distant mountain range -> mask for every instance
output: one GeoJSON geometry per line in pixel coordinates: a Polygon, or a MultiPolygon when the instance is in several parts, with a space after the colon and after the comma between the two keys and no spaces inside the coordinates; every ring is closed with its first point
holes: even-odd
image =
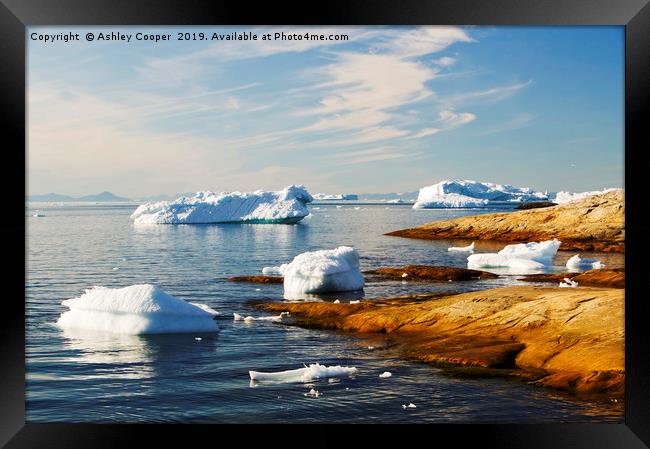
{"type": "Polygon", "coordinates": [[[53,193],[37,195],[31,195],[28,197],[28,201],[39,202],[119,202],[132,201],[128,198],[126,198],[115,195],[110,192],[105,191],[98,194],[81,196],[82,197],[75,197],[53,193]]]}

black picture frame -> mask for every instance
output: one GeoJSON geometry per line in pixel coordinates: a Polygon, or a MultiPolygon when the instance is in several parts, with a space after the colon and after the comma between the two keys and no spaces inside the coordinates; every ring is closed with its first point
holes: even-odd
{"type": "Polygon", "coordinates": [[[261,2],[255,5],[245,2],[146,0],[129,1],[85,0],[0,0],[0,103],[4,157],[8,166],[0,180],[9,210],[7,219],[0,221],[1,234],[11,249],[5,257],[5,293],[0,321],[0,444],[10,448],[40,447],[53,448],[116,448],[142,444],[139,440],[158,446],[211,444],[220,445],[241,439],[243,445],[280,443],[284,446],[308,446],[385,444],[390,441],[403,445],[426,443],[464,445],[505,448],[641,448],[650,446],[650,352],[645,338],[650,301],[642,294],[646,231],[650,228],[641,200],[646,167],[643,161],[645,119],[650,101],[647,84],[650,77],[650,6],[645,0],[592,1],[586,0],[503,0],[484,2],[473,0],[418,1],[367,0],[290,3],[261,2]],[[25,424],[25,320],[24,295],[25,259],[25,222],[12,222],[26,207],[17,186],[25,186],[26,118],[25,93],[26,27],[40,25],[231,25],[235,24],[377,25],[400,24],[498,25],[624,25],[626,31],[625,62],[625,168],[627,245],[625,259],[627,278],[625,311],[626,327],[626,409],[624,424],[466,425],[424,425],[410,426],[374,425],[334,426],[323,424],[277,429],[270,426],[33,424],[25,424]]]}

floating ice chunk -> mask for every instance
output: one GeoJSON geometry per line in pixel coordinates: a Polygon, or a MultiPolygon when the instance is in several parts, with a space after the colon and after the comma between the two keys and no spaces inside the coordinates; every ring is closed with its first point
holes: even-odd
{"type": "Polygon", "coordinates": [[[402,408],[404,409],[411,408],[416,408],[416,405],[412,403],[407,404],[409,405],[402,404],[402,408]]]}
{"type": "Polygon", "coordinates": [[[202,338],[200,337],[195,337],[195,340],[198,341],[202,341],[202,338]]]}
{"type": "Polygon", "coordinates": [[[403,278],[404,278],[408,277],[408,273],[404,273],[400,276],[403,278]]]}
{"type": "Polygon", "coordinates": [[[304,393],[304,396],[318,397],[322,394],[320,392],[312,388],[308,393],[304,393]]]}
{"type": "Polygon", "coordinates": [[[62,304],[70,309],[62,314],[56,324],[62,328],[81,329],[131,335],[165,333],[207,332],[214,332],[219,329],[213,318],[214,314],[200,307],[169,295],[159,288],[149,284],[142,284],[116,289],[101,287],[88,288],[80,297],[65,300],[62,304]]]}
{"type": "Polygon", "coordinates": [[[119,270],[119,267],[113,267],[112,270],[115,271],[119,270]]]}
{"type": "Polygon", "coordinates": [[[404,201],[398,198],[399,199],[394,199],[386,201],[386,203],[395,204],[399,204],[404,203],[404,201]]]}
{"type": "Polygon", "coordinates": [[[500,254],[490,253],[482,253],[480,254],[473,254],[467,258],[469,268],[511,268],[525,270],[537,270],[545,268],[545,264],[532,260],[506,256],[500,254]]]}
{"type": "Polygon", "coordinates": [[[587,197],[602,194],[621,189],[613,188],[609,188],[601,191],[590,191],[577,193],[573,193],[564,191],[557,192],[555,196],[550,200],[557,204],[563,204],[583,199],[587,197]]]}
{"type": "Polygon", "coordinates": [[[421,188],[416,202],[413,207],[414,209],[427,208],[467,208],[484,207],[494,203],[517,203],[531,201],[541,201],[548,200],[548,196],[543,193],[534,191],[529,188],[521,188],[487,182],[478,182],[470,180],[445,180],[436,184],[421,188]]]}
{"type": "Polygon", "coordinates": [[[448,248],[449,253],[450,252],[474,252],[475,244],[473,241],[470,245],[463,247],[452,247],[448,248]]]}
{"type": "Polygon", "coordinates": [[[506,245],[498,254],[508,257],[516,257],[516,258],[533,260],[545,264],[550,264],[553,258],[556,254],[560,246],[561,242],[556,239],[540,242],[531,242],[523,244],[506,245]]]}
{"type": "Polygon", "coordinates": [[[359,304],[360,302],[360,300],[350,300],[350,302],[348,303],[353,304],[359,304]]]}
{"type": "Polygon", "coordinates": [[[279,267],[267,267],[263,270],[264,274],[271,273],[284,275],[284,287],[285,297],[297,297],[305,293],[320,293],[361,290],[364,286],[364,279],[359,267],[359,256],[357,251],[351,247],[342,246],[332,250],[323,250],[303,253],[297,256],[288,264],[284,264],[279,267]]]}
{"type": "Polygon", "coordinates": [[[286,264],[284,265],[279,267],[275,266],[269,267],[264,267],[262,270],[262,274],[265,275],[282,275],[282,270],[284,266],[286,266],[286,264]]]}
{"type": "Polygon", "coordinates": [[[323,378],[351,376],[356,374],[358,371],[355,367],[329,366],[329,367],[316,363],[302,368],[272,373],[249,371],[250,379],[256,381],[289,382],[309,382],[323,378]]]}
{"type": "Polygon", "coordinates": [[[45,215],[40,213],[36,213],[31,216],[35,218],[40,218],[45,217],[45,215]]]}
{"type": "Polygon", "coordinates": [[[258,317],[248,316],[244,317],[237,313],[233,313],[233,317],[234,317],[233,321],[243,321],[247,322],[258,321],[263,321],[282,322],[282,320],[291,314],[288,312],[282,312],[277,316],[258,317]]]}
{"type": "Polygon", "coordinates": [[[497,253],[487,253],[475,254],[468,256],[468,268],[508,268],[511,274],[522,274],[539,271],[552,263],[552,260],[560,246],[561,242],[555,239],[538,243],[534,242],[523,244],[506,245],[502,250],[497,253]]]}
{"type": "Polygon", "coordinates": [[[335,304],[339,304],[340,303],[340,299],[339,301],[338,299],[333,302],[335,304]]]}
{"type": "Polygon", "coordinates": [[[559,283],[559,287],[564,288],[577,288],[579,284],[577,284],[579,283],[568,278],[564,278],[564,281],[566,282],[561,282],[559,283]]]}
{"type": "Polygon", "coordinates": [[[336,208],[339,209],[343,208],[343,206],[339,205],[337,205],[336,208]]]}
{"type": "Polygon", "coordinates": [[[392,376],[392,373],[387,371],[384,372],[378,376],[381,378],[388,378],[392,376]]]}
{"type": "Polygon", "coordinates": [[[164,201],[144,204],[138,207],[131,216],[135,224],[187,224],[241,222],[260,223],[295,223],[306,217],[309,213],[306,205],[314,200],[303,185],[292,185],[280,191],[268,192],[259,190],[251,193],[234,192],[230,193],[198,192],[193,198],[182,197],[170,202],[164,201]]]}
{"type": "Polygon", "coordinates": [[[584,259],[580,258],[579,254],[573,256],[567,261],[566,266],[567,268],[572,270],[589,269],[600,269],[605,266],[597,259],[584,259]]]}

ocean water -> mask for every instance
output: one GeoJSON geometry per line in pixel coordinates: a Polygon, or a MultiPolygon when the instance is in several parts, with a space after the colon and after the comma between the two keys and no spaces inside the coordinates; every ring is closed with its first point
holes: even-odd
{"type": "MultiPolygon", "coordinates": [[[[362,269],[410,264],[466,266],[465,254],[448,253],[448,246],[465,246],[467,241],[425,241],[383,236],[387,232],[439,219],[490,212],[486,210],[415,210],[403,205],[311,205],[312,214],[297,225],[229,224],[134,227],[129,217],[136,205],[40,203],[26,207],[27,225],[26,332],[26,417],[28,422],[331,423],[542,422],[623,422],[623,403],[581,400],[558,392],[500,378],[459,378],[429,364],[401,360],[382,335],[359,337],[331,331],[308,330],[267,322],[233,322],[232,313],[261,315],[250,302],[283,300],[282,286],[234,283],[223,279],[228,276],[261,274],[261,268],[287,262],[301,252],[350,244],[360,251],[362,269]],[[97,285],[116,288],[140,283],[156,284],[170,294],[189,301],[204,303],[219,311],[220,332],[197,341],[194,334],[122,337],[63,331],[53,325],[66,309],[60,301],[81,295],[85,289],[97,285]],[[298,368],[313,362],[358,367],[359,373],[353,378],[317,381],[310,384],[251,384],[247,371],[276,371],[298,368]],[[304,396],[312,388],[322,393],[319,397],[304,396]],[[386,370],[394,375],[385,379],[377,377],[386,370]],[[402,409],[411,402],[418,407],[402,409]]],[[[492,280],[429,284],[388,281],[367,284],[361,297],[374,298],[421,292],[472,290],[521,283],[511,275],[492,280]]],[[[622,254],[583,253],[583,257],[597,257],[610,267],[624,266],[622,254]]],[[[572,253],[560,252],[551,271],[560,271],[572,253]]],[[[314,299],[346,301],[361,296],[341,294],[314,299]]],[[[476,251],[497,250],[504,246],[478,242],[476,251]]]]}

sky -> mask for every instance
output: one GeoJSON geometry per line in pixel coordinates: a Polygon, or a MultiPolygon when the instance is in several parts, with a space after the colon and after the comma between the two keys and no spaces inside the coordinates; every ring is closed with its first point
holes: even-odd
{"type": "Polygon", "coordinates": [[[544,191],[581,191],[624,186],[624,27],[286,27],[29,27],[28,32],[27,102],[28,110],[27,178],[29,194],[58,193],[78,196],[107,190],[130,198],[204,190],[225,191],[278,190],[290,184],[304,184],[311,193],[380,193],[414,191],[445,179],[457,178],[502,183],[544,191]],[[347,35],[349,40],[303,40],[236,41],[212,40],[213,33],[222,34],[252,32],[260,39],[265,33],[347,35]],[[55,43],[31,39],[31,34],[50,35],[79,32],[80,41],[55,43]],[[86,41],[87,32],[131,34],[131,41],[86,41]],[[171,35],[171,40],[156,42],[135,39],[137,33],[171,35]],[[178,33],[204,33],[207,40],[177,40],[178,33]]]}

